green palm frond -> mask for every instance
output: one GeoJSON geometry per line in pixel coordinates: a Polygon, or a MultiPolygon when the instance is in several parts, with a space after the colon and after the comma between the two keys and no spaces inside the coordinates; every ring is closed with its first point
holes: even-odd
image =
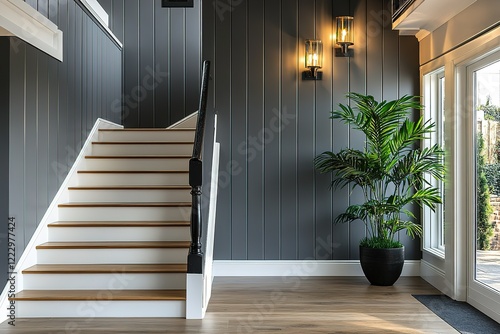
{"type": "Polygon", "coordinates": [[[432,186],[430,179],[443,180],[445,171],[443,163],[444,151],[437,145],[420,149],[419,145],[422,140],[428,139],[435,130],[435,124],[420,117],[415,121],[411,120],[413,111],[422,109],[419,96],[404,96],[395,100],[377,102],[373,96],[353,93],[347,95],[351,103],[346,105],[340,104],[339,109],[332,112],[330,117],[350,126],[355,130],[362,132],[367,140],[363,150],[343,149],[337,153],[325,152],[317,156],[314,160],[315,168],[322,173],[333,173],[331,187],[335,189],[345,187],[360,188],[365,198],[365,203],[352,205],[335,219],[335,223],[348,223],[359,219],[365,223],[372,238],[392,240],[397,232],[405,230],[410,237],[421,236],[422,230],[421,225],[415,222],[416,217],[407,207],[416,204],[434,209],[442,200],[438,189],[432,186]]]}

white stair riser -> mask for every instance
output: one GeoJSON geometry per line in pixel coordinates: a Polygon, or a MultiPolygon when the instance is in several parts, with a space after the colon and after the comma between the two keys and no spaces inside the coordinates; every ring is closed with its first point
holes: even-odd
{"type": "Polygon", "coordinates": [[[197,122],[197,114],[196,116],[190,117],[187,119],[181,122],[182,123],[175,124],[170,128],[196,128],[197,122]]]}
{"type": "Polygon", "coordinates": [[[114,144],[94,144],[92,147],[92,155],[190,155],[193,150],[193,144],[188,144],[180,143],[178,144],[114,144]]]}
{"type": "Polygon", "coordinates": [[[138,159],[116,158],[110,158],[94,159],[90,158],[85,160],[86,170],[95,170],[114,171],[112,170],[124,171],[147,170],[147,171],[172,170],[187,171],[189,167],[189,158],[170,158],[158,159],[144,158],[138,159]]]}
{"type": "Polygon", "coordinates": [[[105,202],[125,202],[129,203],[134,202],[189,202],[192,198],[189,189],[179,189],[145,190],[142,189],[138,190],[125,189],[127,190],[91,190],[69,189],[69,202],[76,202],[94,203],[105,202]]]}
{"type": "Polygon", "coordinates": [[[153,227],[49,227],[49,242],[85,242],[118,241],[190,241],[190,226],[185,226],[159,227],[153,227]]]}
{"type": "Polygon", "coordinates": [[[37,249],[38,264],[154,264],[177,263],[187,263],[188,248],[141,248],[139,249],[37,249]]]}
{"type": "Polygon", "coordinates": [[[186,289],[186,274],[180,273],[163,273],[159,274],[143,273],[122,273],[121,272],[106,274],[25,274],[23,280],[24,290],[52,290],[56,289],[61,290],[153,290],[176,289],[186,289]]]}
{"type": "Polygon", "coordinates": [[[112,295],[112,291],[104,290],[99,292],[100,295],[95,297],[105,299],[103,300],[69,301],[16,301],[16,317],[21,318],[57,317],[64,318],[83,318],[89,319],[105,317],[185,317],[185,301],[112,301],[108,300],[112,295]]]}
{"type": "Polygon", "coordinates": [[[189,207],[59,207],[59,220],[64,221],[190,221],[191,208],[189,207]]]}
{"type": "Polygon", "coordinates": [[[112,174],[113,173],[105,174],[80,173],[78,177],[78,184],[81,186],[114,186],[155,185],[159,186],[164,185],[189,185],[189,180],[188,173],[179,173],[149,174],[145,173],[129,174],[126,173],[112,174]]]}
{"type": "Polygon", "coordinates": [[[132,131],[99,131],[99,142],[118,142],[127,141],[131,142],[146,141],[154,141],[177,142],[181,142],[194,141],[194,131],[188,131],[184,130],[180,131],[139,131],[136,130],[132,131]]]}

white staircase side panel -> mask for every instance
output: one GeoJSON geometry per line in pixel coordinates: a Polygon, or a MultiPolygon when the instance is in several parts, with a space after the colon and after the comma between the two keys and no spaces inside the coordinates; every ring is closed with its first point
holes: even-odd
{"type": "Polygon", "coordinates": [[[203,319],[206,313],[211,296],[213,279],[213,255],[215,231],[217,196],[218,192],[220,145],[216,140],[217,136],[217,115],[215,115],[214,126],[214,141],[213,146],[212,161],[210,193],[208,213],[207,231],[205,241],[205,254],[203,274],[187,274],[186,319],[203,319]]]}
{"type": "Polygon", "coordinates": [[[107,274],[25,274],[24,281],[25,290],[53,290],[56,286],[58,290],[153,290],[182,289],[186,288],[186,273],[123,273],[118,272],[107,274]]]}
{"type": "Polygon", "coordinates": [[[86,318],[90,320],[94,318],[113,317],[147,318],[148,317],[177,317],[181,318],[185,317],[185,301],[113,301],[107,300],[106,296],[112,296],[112,291],[106,290],[102,290],[99,297],[103,298],[106,300],[64,301],[16,301],[16,316],[19,318],[50,318],[54,317],[61,318],[86,318]]]}
{"type": "Polygon", "coordinates": [[[151,185],[189,185],[189,177],[188,173],[79,173],[78,184],[80,186],[137,186],[142,185],[146,186],[151,185]]]}
{"type": "Polygon", "coordinates": [[[99,131],[99,141],[104,142],[119,142],[130,141],[134,142],[143,141],[155,141],[178,142],[194,142],[194,136],[195,132],[194,129],[192,131],[188,130],[180,130],[168,131],[156,130],[152,131],[148,130],[139,130],[117,131],[99,131]]]}
{"type": "Polygon", "coordinates": [[[122,190],[116,189],[111,190],[105,189],[94,189],[90,190],[84,189],[69,189],[69,202],[100,203],[124,202],[128,203],[139,202],[187,202],[191,201],[190,189],[139,189],[135,190],[129,189],[122,190]]]}
{"type": "MultiPolygon", "coordinates": [[[[60,188],[54,197],[49,207],[38,225],[31,239],[27,245],[16,266],[14,272],[18,273],[16,276],[16,292],[23,290],[23,280],[24,276],[21,271],[36,264],[37,254],[35,246],[48,241],[48,224],[59,219],[58,214],[58,204],[63,203],[68,201],[68,187],[77,185],[77,170],[81,169],[84,162],[84,157],[91,153],[91,145],[92,141],[96,141],[98,136],[98,129],[119,129],[123,126],[98,118],[75,161],[62,183],[60,188]]],[[[0,297],[0,308],[5,309],[9,303],[8,298],[8,294],[10,286],[7,282],[0,297]]],[[[0,322],[7,319],[7,311],[0,313],[0,322]]]]}
{"type": "Polygon", "coordinates": [[[167,129],[184,128],[196,128],[197,121],[198,111],[196,111],[177,122],[168,127],[167,129]]]}
{"type": "Polygon", "coordinates": [[[64,221],[190,221],[191,207],[59,207],[59,220],[64,221]]]}
{"type": "Polygon", "coordinates": [[[208,217],[207,232],[205,255],[205,262],[203,282],[203,317],[208,306],[212,291],[213,276],[213,255],[215,235],[217,198],[218,192],[218,184],[220,148],[220,144],[215,141],[214,146],[213,161],[211,174],[212,174],[211,191],[209,211],[208,217]]]}
{"type": "Polygon", "coordinates": [[[189,157],[184,158],[111,158],[85,158],[86,170],[91,170],[98,171],[102,170],[107,171],[133,171],[137,170],[156,171],[168,170],[187,171],[189,167],[189,157]]]}
{"type": "Polygon", "coordinates": [[[186,263],[188,252],[188,248],[141,248],[137,249],[38,249],[38,263],[41,264],[164,264],[168,263],[175,264],[186,263]]]}
{"type": "Polygon", "coordinates": [[[192,155],[193,145],[192,143],[163,144],[154,143],[148,144],[98,144],[94,143],[92,147],[92,155],[192,155]]]}
{"type": "Polygon", "coordinates": [[[203,291],[204,287],[203,282],[203,274],[190,274],[188,273],[186,278],[187,282],[186,297],[186,319],[203,319],[204,315],[203,300],[203,291]]]}
{"type": "Polygon", "coordinates": [[[190,226],[155,226],[153,227],[50,227],[48,240],[51,242],[78,242],[129,241],[190,241],[190,226]]]}

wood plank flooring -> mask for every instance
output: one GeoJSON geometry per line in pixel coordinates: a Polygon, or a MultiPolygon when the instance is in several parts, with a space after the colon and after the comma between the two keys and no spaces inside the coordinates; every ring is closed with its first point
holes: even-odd
{"type": "Polygon", "coordinates": [[[456,331],[412,297],[411,294],[440,294],[437,290],[420,278],[414,277],[403,277],[392,287],[373,287],[362,277],[315,277],[311,278],[291,277],[216,277],[210,305],[204,320],[126,318],[101,319],[93,318],[65,319],[17,319],[15,328],[5,322],[0,325],[0,333],[124,333],[265,333],[269,334],[274,333],[371,333],[382,334],[405,333],[457,333],[456,331]]]}

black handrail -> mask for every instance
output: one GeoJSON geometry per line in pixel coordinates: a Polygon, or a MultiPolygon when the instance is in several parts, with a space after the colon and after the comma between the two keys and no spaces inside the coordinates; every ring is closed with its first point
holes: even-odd
{"type": "Polygon", "coordinates": [[[188,273],[202,273],[203,263],[203,258],[201,238],[202,230],[201,196],[202,192],[202,163],[201,156],[205,126],[207,100],[208,98],[208,88],[210,65],[210,61],[204,61],[203,64],[201,83],[201,88],[198,113],[193,151],[192,156],[189,162],[189,183],[191,187],[192,202],[191,217],[191,244],[188,259],[188,273]]]}

